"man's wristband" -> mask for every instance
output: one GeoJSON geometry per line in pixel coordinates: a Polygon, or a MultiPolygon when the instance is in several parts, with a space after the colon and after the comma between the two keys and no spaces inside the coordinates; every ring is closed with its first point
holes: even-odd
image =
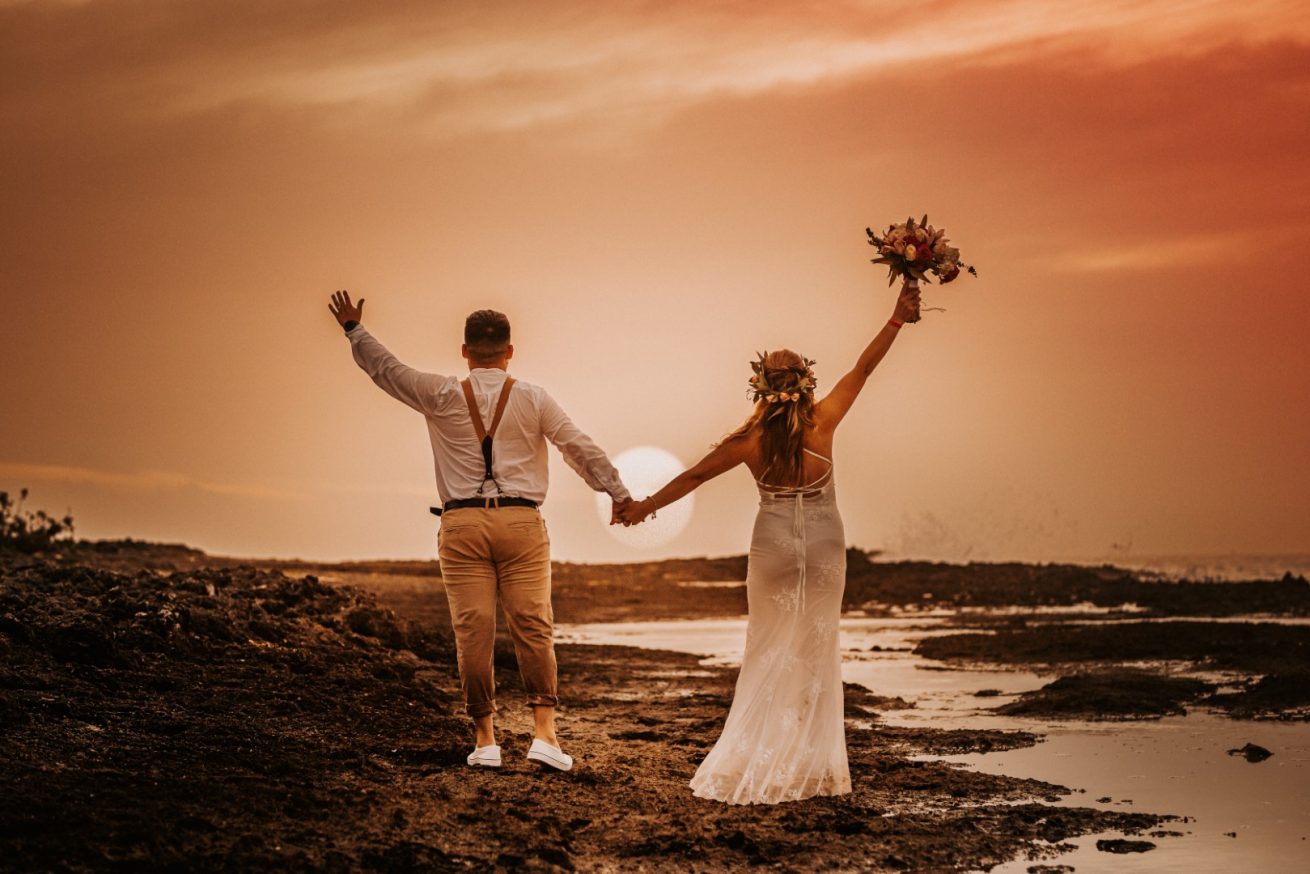
{"type": "Polygon", "coordinates": [[[888,320],[887,324],[899,330],[905,323],[894,318],[888,320]]]}
{"type": "Polygon", "coordinates": [[[343,324],[343,328],[346,333],[353,331],[360,323],[356,320],[348,320],[343,324]]]}

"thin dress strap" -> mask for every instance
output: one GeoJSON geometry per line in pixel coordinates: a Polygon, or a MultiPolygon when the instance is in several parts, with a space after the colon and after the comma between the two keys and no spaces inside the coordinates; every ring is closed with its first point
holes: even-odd
{"type": "Polygon", "coordinates": [[[761,480],[756,480],[758,486],[776,496],[786,496],[811,492],[825,485],[827,480],[831,478],[833,471],[833,463],[830,459],[803,446],[803,451],[826,462],[828,466],[826,470],[809,483],[798,486],[789,486],[767,483],[761,480]]]}

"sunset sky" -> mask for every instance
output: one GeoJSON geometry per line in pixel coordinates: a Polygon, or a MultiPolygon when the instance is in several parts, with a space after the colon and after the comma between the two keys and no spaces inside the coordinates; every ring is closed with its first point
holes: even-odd
{"type": "MultiPolygon", "coordinates": [[[[363,558],[435,555],[432,460],[421,418],[378,391],[356,366],[325,303],[337,287],[366,298],[366,325],[407,364],[457,374],[463,316],[483,306],[507,311],[515,329],[514,375],[544,385],[612,455],[639,444],[664,447],[689,464],[749,413],[745,385],[754,351],[788,346],[816,359],[822,394],[886,320],[895,297],[864,241],[864,228],[927,212],[982,274],[923,295],[945,308],[904,331],[836,438],[837,485],[850,543],[925,558],[1047,559],[1161,553],[1310,552],[1310,264],[1310,4],[1277,0],[1140,2],[703,3],[0,2],[0,169],[5,341],[0,379],[0,489],[32,488],[31,505],[75,515],[80,535],[182,541],[220,554],[363,558]]],[[[547,517],[557,558],[606,561],[745,551],[754,512],[754,487],[743,468],[703,488],[687,533],[654,552],[622,547],[597,520],[590,491],[554,456],[547,517]]]]}

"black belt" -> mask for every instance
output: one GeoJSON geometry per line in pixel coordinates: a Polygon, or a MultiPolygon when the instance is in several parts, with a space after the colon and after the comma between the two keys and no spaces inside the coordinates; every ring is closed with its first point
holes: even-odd
{"type": "Polygon", "coordinates": [[[476,498],[458,499],[445,502],[442,507],[430,507],[430,513],[439,516],[444,512],[465,508],[476,508],[495,509],[501,507],[523,507],[536,508],[538,503],[529,499],[518,497],[487,497],[483,498],[476,498]]]}

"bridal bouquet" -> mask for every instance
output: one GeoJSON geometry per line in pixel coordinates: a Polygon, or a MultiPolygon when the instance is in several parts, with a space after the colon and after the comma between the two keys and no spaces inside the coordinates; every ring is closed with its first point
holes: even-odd
{"type": "Polygon", "coordinates": [[[975,268],[959,261],[959,250],[948,245],[944,229],[936,229],[929,225],[926,213],[918,223],[911,216],[905,223],[890,225],[885,233],[880,237],[871,229],[866,229],[869,244],[876,247],[879,256],[871,261],[875,264],[887,264],[889,271],[889,286],[899,277],[903,277],[913,285],[919,281],[930,282],[929,274],[935,275],[942,284],[952,282],[964,268],[970,275],[977,276],[975,268]]]}

